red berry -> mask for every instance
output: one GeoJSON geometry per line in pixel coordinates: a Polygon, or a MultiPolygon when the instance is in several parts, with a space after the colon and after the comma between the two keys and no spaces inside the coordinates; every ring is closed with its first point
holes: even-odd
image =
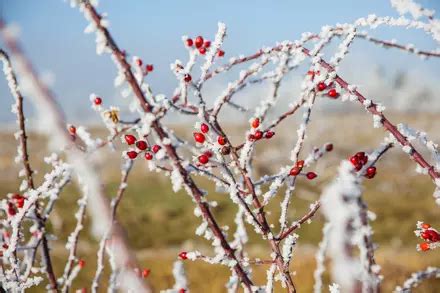
{"type": "Polygon", "coordinates": [[[154,70],[154,66],[152,64],[148,64],[146,65],[146,69],[148,72],[152,72],[154,70]]]}
{"type": "Polygon", "coordinates": [[[184,293],[187,291],[183,288],[181,288],[180,290],[179,288],[179,293],[184,293]]]}
{"type": "Polygon", "coordinates": [[[249,141],[255,141],[256,139],[255,135],[251,134],[248,136],[249,141]]]}
{"type": "Polygon", "coordinates": [[[323,82],[319,82],[317,87],[319,91],[322,91],[326,89],[327,87],[327,85],[323,82]]]}
{"type": "Polygon", "coordinates": [[[429,232],[428,234],[427,231],[421,233],[421,238],[425,239],[425,240],[430,238],[429,232]]]}
{"type": "Polygon", "coordinates": [[[84,268],[85,264],[86,264],[85,260],[81,259],[78,261],[78,265],[80,268],[84,268]]]}
{"type": "Polygon", "coordinates": [[[94,104],[97,105],[101,105],[102,103],[102,99],[100,97],[96,97],[94,100],[94,104]]]}
{"type": "Polygon", "coordinates": [[[351,163],[355,166],[359,164],[359,160],[357,156],[351,156],[353,157],[349,157],[351,158],[349,159],[351,163]]]}
{"type": "Polygon", "coordinates": [[[217,141],[220,145],[224,145],[226,144],[226,140],[225,137],[221,136],[218,136],[217,141]]]}
{"type": "Polygon", "coordinates": [[[223,57],[225,53],[223,50],[218,50],[217,54],[218,56],[219,57],[223,57]]]}
{"type": "Polygon", "coordinates": [[[149,275],[151,271],[150,269],[143,269],[142,272],[142,276],[143,278],[147,278],[149,275]]]}
{"type": "Polygon", "coordinates": [[[183,260],[184,260],[188,259],[187,254],[187,252],[183,251],[184,252],[180,252],[178,256],[183,260]]]}
{"type": "Polygon", "coordinates": [[[207,48],[209,48],[211,45],[211,41],[206,40],[204,43],[204,47],[207,48]]]}
{"type": "Polygon", "coordinates": [[[128,150],[127,155],[130,159],[135,159],[137,157],[138,153],[135,151],[129,151],[128,150]]]}
{"type": "Polygon", "coordinates": [[[209,159],[209,157],[205,154],[203,154],[198,157],[198,161],[202,164],[204,164],[208,163],[209,159]]]}
{"type": "Polygon", "coordinates": [[[268,139],[272,138],[275,134],[275,132],[271,131],[267,131],[265,134],[265,138],[268,139]]]}
{"type": "Polygon", "coordinates": [[[212,152],[208,150],[209,151],[205,151],[204,153],[207,157],[208,155],[208,158],[210,158],[214,155],[213,154],[212,152]]]}
{"type": "Polygon", "coordinates": [[[263,132],[259,130],[257,131],[256,131],[254,135],[256,140],[258,140],[262,138],[263,136],[263,132]]]}
{"type": "Polygon", "coordinates": [[[260,124],[260,122],[259,118],[256,118],[252,121],[251,126],[254,128],[258,128],[260,124]]]}
{"type": "Polygon", "coordinates": [[[190,38],[189,37],[186,41],[186,45],[189,47],[193,46],[193,40],[190,38]]]}
{"type": "Polygon", "coordinates": [[[205,142],[205,138],[204,134],[203,134],[199,132],[195,132],[193,135],[196,142],[200,143],[204,143],[205,142]]]}
{"type": "Polygon", "coordinates": [[[69,127],[69,132],[73,135],[77,134],[76,133],[76,127],[72,125],[69,127]]]}
{"type": "Polygon", "coordinates": [[[188,83],[191,82],[192,78],[190,74],[185,74],[184,77],[184,81],[188,83]]]}
{"type": "Polygon", "coordinates": [[[201,47],[200,49],[199,47],[199,53],[203,55],[206,53],[206,48],[205,47],[201,47]]]}
{"type": "Polygon", "coordinates": [[[197,38],[196,36],[195,43],[196,48],[201,48],[203,46],[204,40],[202,36],[198,36],[197,38]]]}
{"type": "Polygon", "coordinates": [[[9,245],[5,243],[1,246],[5,249],[8,249],[9,247],[9,245]]]}
{"type": "Polygon", "coordinates": [[[295,165],[297,165],[295,166],[301,169],[304,167],[304,162],[305,164],[304,160],[300,160],[298,161],[297,161],[295,165]]]}
{"type": "Polygon", "coordinates": [[[22,198],[18,198],[16,201],[17,205],[18,208],[22,208],[23,207],[25,202],[25,198],[24,197],[20,197],[22,198]]]}
{"type": "Polygon", "coordinates": [[[152,160],[153,158],[153,154],[152,156],[151,152],[146,152],[145,155],[145,159],[148,160],[152,160]]]}
{"type": "Polygon", "coordinates": [[[8,213],[10,216],[14,216],[16,213],[16,212],[15,208],[13,204],[9,202],[8,205],[8,213]]]}
{"type": "Polygon", "coordinates": [[[146,150],[148,146],[146,141],[141,140],[136,142],[136,147],[141,150],[146,150]]]}
{"type": "Polygon", "coordinates": [[[157,145],[153,145],[152,148],[153,153],[157,153],[161,148],[161,146],[160,146],[156,144],[157,145]]]}
{"type": "Polygon", "coordinates": [[[128,134],[124,136],[125,140],[129,146],[130,145],[131,145],[135,143],[136,141],[136,137],[134,135],[130,135],[128,134]]]}
{"type": "Polygon", "coordinates": [[[209,126],[207,124],[203,123],[202,123],[200,128],[203,133],[207,133],[209,130],[209,126]]]}
{"type": "Polygon", "coordinates": [[[422,226],[423,229],[428,229],[432,226],[431,225],[427,223],[423,223],[422,226]]]}
{"type": "Polygon", "coordinates": [[[296,175],[300,174],[301,170],[299,167],[293,167],[290,171],[290,176],[298,176],[296,175]]]}
{"type": "Polygon", "coordinates": [[[367,178],[371,179],[372,178],[376,175],[376,167],[372,166],[371,165],[368,169],[367,167],[366,174],[367,178]]]}
{"type": "Polygon", "coordinates": [[[427,233],[428,235],[428,239],[432,242],[436,242],[440,240],[440,236],[436,231],[432,230],[427,230],[423,233],[427,233]]]}
{"type": "Polygon", "coordinates": [[[422,243],[421,244],[420,242],[419,247],[422,251],[426,251],[430,249],[429,243],[425,242],[422,243]]]}
{"type": "Polygon", "coordinates": [[[141,59],[139,58],[137,58],[136,61],[136,63],[139,67],[142,66],[143,63],[141,59]]]}
{"type": "Polygon", "coordinates": [[[333,150],[333,144],[329,143],[331,144],[327,144],[325,148],[327,152],[329,152],[333,150]]]}
{"type": "Polygon", "coordinates": [[[328,96],[335,99],[338,98],[339,94],[335,89],[330,89],[332,90],[329,90],[327,94],[328,94],[328,96]]]}
{"type": "Polygon", "coordinates": [[[312,180],[317,177],[317,174],[313,172],[308,172],[306,175],[307,179],[312,180]]]}

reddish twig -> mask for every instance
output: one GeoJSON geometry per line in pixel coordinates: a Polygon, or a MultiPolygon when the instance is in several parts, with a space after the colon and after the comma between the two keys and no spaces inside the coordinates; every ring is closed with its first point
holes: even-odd
{"type": "Polygon", "coordinates": [[[104,265],[103,263],[106,244],[110,237],[111,232],[115,222],[117,221],[116,216],[117,209],[124,195],[127,185],[129,174],[132,169],[133,165],[133,161],[128,159],[123,167],[120,183],[117,193],[115,197],[111,202],[111,225],[100,241],[100,247],[98,251],[98,258],[97,269],[92,284],[92,292],[97,292],[99,285],[99,281],[104,269],[104,265]]]}
{"type": "MultiPolygon", "coordinates": [[[[384,114],[377,109],[377,105],[373,101],[367,108],[366,106],[367,111],[374,115],[380,116],[381,122],[384,128],[393,135],[393,136],[403,147],[407,146],[411,148],[410,157],[422,167],[427,169],[430,176],[433,180],[440,178],[439,173],[435,170],[433,166],[428,163],[424,158],[414,147],[407,139],[397,128],[397,127],[386,118],[384,114]]],[[[335,80],[342,88],[351,93],[355,95],[360,103],[362,104],[367,100],[358,90],[349,90],[349,83],[344,80],[343,78],[336,74],[335,80]]],[[[333,67],[325,61],[322,58],[319,62],[321,66],[322,66],[330,72],[336,71],[333,67]]],[[[303,52],[310,57],[310,51],[306,48],[302,48],[303,52]]]]}
{"type": "MultiPolygon", "coordinates": [[[[72,140],[71,136],[66,129],[63,115],[56,102],[55,96],[51,92],[41,81],[32,66],[15,40],[4,33],[5,42],[23,68],[23,72],[27,75],[35,89],[35,97],[39,104],[47,110],[47,115],[50,115],[53,122],[51,126],[54,132],[53,135],[57,135],[63,142],[67,146],[66,150],[70,158],[75,162],[74,166],[82,165],[77,169],[78,173],[82,173],[89,174],[94,172],[88,165],[87,159],[79,146],[72,140]]],[[[128,247],[122,227],[119,224],[114,229],[114,241],[119,249],[118,258],[118,265],[130,271],[132,267],[137,267],[136,260],[128,247]]],[[[98,183],[99,189],[93,196],[93,203],[102,211],[98,216],[103,219],[110,219],[110,213],[108,209],[108,201],[103,193],[101,183],[98,183]]],[[[149,286],[140,280],[135,283],[146,292],[150,291],[149,286]]]]}
{"type": "Polygon", "coordinates": [[[289,235],[303,224],[313,217],[320,207],[321,204],[318,200],[309,211],[309,212],[302,217],[302,218],[297,221],[296,221],[286,230],[283,233],[276,237],[277,241],[280,241],[284,239],[289,235]]]}
{"type": "MultiPolygon", "coordinates": [[[[201,200],[203,196],[201,191],[194,182],[182,165],[179,157],[174,147],[170,144],[166,144],[165,147],[166,153],[173,162],[185,184],[191,192],[193,197],[200,209],[204,218],[208,223],[213,233],[220,241],[220,243],[228,257],[237,262],[234,268],[235,271],[245,286],[250,289],[253,284],[239,263],[234,253],[234,251],[230,246],[211,212],[209,205],[205,201],[201,200]]],[[[105,35],[108,44],[117,61],[123,69],[125,74],[126,80],[129,84],[139,102],[142,109],[146,112],[150,112],[152,108],[146,99],[139,85],[136,80],[130,67],[121,51],[106,28],[101,25],[101,17],[90,2],[86,1],[84,7],[90,15],[98,30],[105,35]]],[[[152,123],[152,127],[161,141],[169,137],[157,120],[152,123]]]]}
{"type": "MultiPolygon", "coordinates": [[[[32,170],[29,161],[26,130],[25,123],[25,119],[23,111],[23,97],[18,87],[18,84],[16,76],[12,68],[10,60],[6,52],[0,49],[0,56],[11,70],[10,75],[11,80],[7,81],[10,83],[11,90],[16,99],[17,107],[17,115],[20,131],[20,143],[22,160],[25,170],[28,186],[30,189],[35,189],[32,174],[32,170]]],[[[57,290],[57,284],[52,265],[47,238],[44,229],[45,229],[45,225],[39,211],[38,200],[35,203],[35,208],[34,212],[38,223],[38,229],[42,234],[42,251],[44,262],[46,266],[46,271],[49,281],[51,290],[57,290]]],[[[2,27],[2,23],[0,19],[0,30],[2,27]]]]}

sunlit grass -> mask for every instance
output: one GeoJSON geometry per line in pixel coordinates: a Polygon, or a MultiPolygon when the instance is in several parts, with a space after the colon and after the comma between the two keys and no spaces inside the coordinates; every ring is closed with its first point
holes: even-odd
{"type": "MultiPolygon", "coordinates": [[[[377,220],[372,223],[374,230],[374,241],[379,244],[377,260],[383,267],[384,282],[382,291],[389,292],[397,284],[410,276],[411,271],[440,264],[440,257],[437,251],[421,253],[415,251],[415,246],[421,241],[415,237],[413,231],[418,220],[429,222],[435,226],[440,226],[438,211],[432,197],[433,187],[429,177],[414,174],[415,165],[398,150],[393,150],[378,165],[378,174],[376,178],[365,182],[365,198],[370,210],[377,215],[377,220]]],[[[174,281],[171,275],[172,263],[180,249],[199,249],[209,254],[209,242],[193,234],[200,221],[193,213],[194,203],[184,191],[173,193],[167,176],[149,173],[144,160],[138,160],[129,181],[129,185],[118,211],[118,219],[125,228],[130,245],[137,251],[141,266],[153,269],[149,279],[155,290],[171,287],[174,281]]],[[[381,131],[361,132],[356,135],[349,132],[339,133],[337,140],[325,129],[331,129],[331,125],[325,125],[311,140],[315,146],[330,141],[334,143],[335,149],[313,168],[319,175],[318,179],[312,182],[299,178],[288,217],[292,221],[300,217],[307,211],[309,204],[318,199],[323,187],[334,178],[335,171],[340,161],[358,150],[370,150],[379,144],[383,137],[381,131]]],[[[76,202],[80,194],[74,185],[70,185],[62,194],[51,217],[52,223],[47,229],[59,238],[53,242],[54,260],[57,276],[61,275],[66,258],[65,241],[75,225],[74,214],[77,208],[76,202]]],[[[295,281],[300,292],[310,292],[313,286],[314,248],[321,238],[321,229],[325,219],[318,213],[311,224],[306,224],[297,232],[300,236],[300,247],[294,255],[293,268],[296,272],[295,281]]],[[[225,267],[208,265],[200,262],[187,262],[186,267],[192,292],[225,292],[224,285],[230,274],[225,267]]],[[[13,163],[16,149],[12,134],[6,132],[1,134],[0,163],[0,194],[4,195],[9,192],[16,192],[18,187],[17,168],[13,163]]],[[[273,152],[279,153],[294,141],[289,134],[296,131],[287,128],[278,132],[269,148],[260,144],[256,161],[255,176],[275,171],[286,163],[286,158],[272,158],[269,165],[265,159],[273,152]]],[[[95,269],[97,242],[90,234],[88,227],[90,223],[87,216],[79,247],[79,255],[87,261],[86,267],[80,274],[74,288],[89,286],[95,269]]],[[[195,177],[201,187],[209,192],[209,199],[218,201],[218,206],[213,211],[220,224],[231,226],[230,236],[233,232],[233,218],[236,211],[227,194],[216,193],[211,183],[202,178],[195,177]]],[[[119,151],[112,153],[107,151],[100,163],[102,176],[106,185],[106,194],[110,197],[115,195],[119,182],[119,151]]],[[[42,163],[43,156],[48,154],[43,137],[30,135],[31,163],[39,172],[36,177],[39,183],[46,168],[42,163]]],[[[250,237],[249,247],[252,255],[268,259],[267,244],[249,229],[250,237]]],[[[266,209],[270,222],[275,223],[275,231],[278,227],[279,205],[283,193],[283,189],[266,209]]],[[[265,266],[254,267],[256,283],[263,284],[265,280],[265,266]]],[[[439,292],[440,282],[432,282],[420,287],[420,292],[439,292]]],[[[363,123],[356,118],[351,120],[355,125],[363,123]]],[[[306,153],[313,145],[305,145],[306,153]]],[[[427,122],[413,121],[425,126],[427,122]]],[[[180,127],[178,133],[184,132],[180,127]]],[[[107,280],[108,274],[102,280],[107,280]]]]}

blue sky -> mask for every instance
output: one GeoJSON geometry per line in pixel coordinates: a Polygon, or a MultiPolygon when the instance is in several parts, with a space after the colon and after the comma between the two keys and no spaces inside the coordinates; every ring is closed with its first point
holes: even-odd
{"type": "MultiPolygon", "coordinates": [[[[217,1],[171,1],[107,0],[100,3],[98,11],[108,13],[111,31],[120,47],[135,55],[141,56],[147,63],[154,63],[155,71],[150,81],[156,91],[168,94],[174,89],[175,80],[168,66],[177,58],[186,59],[186,54],[181,41],[181,35],[201,35],[213,37],[216,31],[218,21],[226,22],[228,29],[228,36],[224,47],[227,57],[251,53],[260,47],[272,45],[277,41],[298,39],[302,31],[318,32],[323,25],[332,25],[338,22],[349,22],[371,13],[397,16],[388,1],[382,0],[289,1],[285,0],[269,1],[231,1],[227,0],[217,1]]],[[[83,31],[87,23],[81,13],[62,0],[42,0],[38,1],[18,0],[0,0],[1,15],[9,22],[17,23],[21,28],[21,41],[25,50],[39,71],[43,72],[48,70],[55,74],[56,78],[54,89],[60,99],[60,104],[73,110],[73,116],[81,115],[81,108],[87,107],[89,93],[95,92],[103,96],[115,96],[113,85],[115,69],[108,55],[96,56],[94,35],[84,35],[83,31]]],[[[439,61],[423,62],[416,58],[402,54],[392,59],[380,49],[376,49],[362,41],[357,41],[368,49],[356,51],[353,58],[368,58],[379,64],[384,64],[397,70],[412,68],[438,75],[440,74],[440,65],[439,61]]],[[[412,42],[426,49],[435,48],[435,44],[421,33],[412,31],[408,32],[397,30],[397,40],[404,42],[412,42]]],[[[0,121],[9,121],[13,115],[5,111],[10,101],[5,83],[0,80],[0,121]]],[[[440,11],[440,1],[434,0],[420,1],[427,7],[440,11]]],[[[391,37],[390,31],[385,29],[375,32],[376,36],[391,37]]]]}

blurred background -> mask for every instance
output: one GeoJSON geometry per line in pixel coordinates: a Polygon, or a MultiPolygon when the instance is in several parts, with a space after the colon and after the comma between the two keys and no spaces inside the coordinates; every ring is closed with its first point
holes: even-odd
{"type": "MultiPolygon", "coordinates": [[[[272,46],[281,41],[299,39],[302,32],[319,32],[322,26],[350,22],[373,13],[379,16],[397,16],[388,1],[278,1],[271,3],[264,1],[114,1],[101,1],[97,11],[107,12],[112,34],[120,47],[154,65],[154,72],[146,78],[154,92],[170,96],[178,84],[169,66],[177,58],[186,62],[187,54],[182,39],[183,35],[214,38],[218,21],[226,22],[228,33],[224,46],[226,54],[220,65],[232,57],[251,54],[266,46],[272,46]]],[[[90,107],[89,95],[93,92],[103,97],[106,105],[113,104],[121,107],[122,115],[127,114],[127,103],[113,86],[116,70],[108,55],[96,56],[94,35],[85,35],[86,20],[77,9],[71,9],[67,2],[56,0],[37,1],[15,0],[0,0],[0,16],[8,25],[8,29],[16,35],[44,81],[53,89],[69,123],[87,125],[95,136],[105,138],[107,134],[100,126],[98,117],[90,107]]],[[[388,292],[409,276],[412,271],[440,264],[438,251],[419,253],[414,249],[419,241],[412,232],[418,219],[440,227],[439,213],[432,197],[434,189],[429,177],[415,174],[415,164],[395,148],[378,163],[378,174],[374,180],[366,182],[365,197],[370,209],[376,214],[374,241],[379,244],[377,258],[385,277],[384,292],[388,292]]],[[[198,249],[209,253],[209,243],[193,234],[199,222],[193,215],[193,203],[183,191],[174,195],[168,177],[150,173],[144,162],[139,161],[129,181],[129,188],[119,210],[119,218],[127,231],[129,242],[134,247],[143,266],[153,269],[150,279],[156,291],[172,286],[171,265],[180,250],[198,249]]],[[[440,59],[432,58],[425,61],[414,55],[397,50],[381,48],[364,40],[356,40],[340,69],[341,74],[370,98],[385,105],[391,121],[404,123],[427,132],[433,140],[439,142],[440,134],[436,126],[440,122],[438,85],[440,73],[440,59]]],[[[302,216],[311,202],[319,198],[322,188],[332,180],[339,161],[360,150],[370,151],[379,145],[385,135],[382,129],[373,129],[371,117],[356,105],[321,99],[315,108],[304,155],[326,142],[332,142],[336,149],[313,167],[320,177],[313,182],[299,180],[288,219],[294,220],[302,216]]],[[[17,147],[12,132],[15,128],[15,117],[10,111],[12,99],[4,79],[0,77],[0,195],[18,191],[17,167],[13,161],[17,147]]],[[[299,292],[310,292],[313,285],[314,253],[321,236],[323,217],[319,214],[314,222],[299,229],[300,241],[293,263],[299,292]]],[[[275,172],[287,162],[289,151],[296,138],[297,119],[293,118],[282,124],[271,144],[258,146],[255,176],[275,172]]],[[[79,190],[71,185],[60,198],[49,228],[58,238],[53,244],[56,271],[61,273],[66,258],[65,240],[73,228],[79,190]]],[[[220,266],[208,266],[198,262],[186,264],[192,292],[223,292],[229,272],[220,266]]],[[[402,44],[414,43],[421,50],[434,50],[439,46],[421,31],[396,28],[380,28],[369,33],[379,39],[395,39],[402,44]]],[[[46,170],[42,158],[50,153],[44,136],[39,135],[33,108],[26,102],[25,107],[32,131],[30,135],[31,165],[38,170],[39,181],[46,170]]],[[[117,143],[117,152],[103,151],[97,162],[105,182],[107,194],[113,197],[119,183],[119,151],[124,148],[117,143]]],[[[85,228],[79,247],[79,254],[87,260],[87,266],[74,284],[74,289],[88,286],[95,269],[97,243],[85,228]]],[[[296,99],[301,79],[308,68],[303,67],[287,76],[281,88],[280,102],[271,114],[279,114],[287,104],[296,99]]],[[[214,211],[220,223],[232,226],[236,207],[222,194],[215,193],[213,185],[200,178],[195,178],[220,204],[214,211]]],[[[239,115],[230,108],[221,116],[229,132],[238,144],[242,139],[251,113],[239,115]]],[[[204,89],[205,95],[212,102],[222,91],[228,82],[236,80],[241,67],[228,74],[209,81],[204,89]]],[[[263,97],[267,89],[263,84],[239,93],[237,99],[251,108],[263,97]]],[[[194,121],[179,115],[172,115],[166,122],[184,137],[190,138],[194,121]]],[[[267,246],[250,232],[249,251],[253,256],[267,258],[267,246]]],[[[440,292],[440,281],[432,281],[420,287],[417,292],[440,292]]],[[[275,199],[269,208],[274,223],[279,215],[279,199],[275,199]]],[[[267,267],[254,268],[257,281],[263,284],[267,267]]],[[[440,1],[417,1],[429,9],[440,10],[440,1]]],[[[330,57],[339,41],[337,39],[325,54],[330,57]]]]}

